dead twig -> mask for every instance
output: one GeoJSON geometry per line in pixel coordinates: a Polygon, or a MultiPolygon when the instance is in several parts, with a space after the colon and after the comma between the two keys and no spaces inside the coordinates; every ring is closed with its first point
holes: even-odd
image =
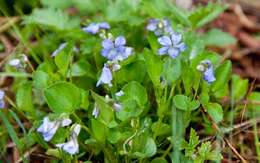
{"type": "Polygon", "coordinates": [[[228,145],[231,150],[242,162],[243,163],[248,163],[247,160],[244,159],[239,153],[236,149],[237,148],[233,147],[233,145],[225,138],[223,138],[224,142],[228,145]]]}
{"type": "Polygon", "coordinates": [[[11,17],[13,18],[8,18],[8,19],[7,23],[6,23],[0,27],[0,33],[4,32],[5,31],[11,27],[13,25],[21,19],[18,17],[11,17]]]}

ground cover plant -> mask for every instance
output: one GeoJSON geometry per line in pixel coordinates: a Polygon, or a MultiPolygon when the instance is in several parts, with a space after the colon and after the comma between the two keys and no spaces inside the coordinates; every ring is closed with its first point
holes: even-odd
{"type": "MultiPolygon", "coordinates": [[[[32,13],[22,16],[21,24],[13,26],[13,32],[21,38],[15,50],[3,62],[1,76],[7,76],[12,80],[12,84],[7,87],[3,87],[0,92],[1,146],[1,159],[7,160],[8,147],[6,145],[9,140],[13,142],[18,152],[20,161],[30,162],[30,153],[39,152],[43,160],[70,162],[145,162],[160,163],[169,162],[180,163],[221,162],[224,152],[224,146],[228,146],[232,152],[227,157],[232,158],[235,154],[243,162],[247,161],[233,149],[228,139],[235,128],[233,123],[242,111],[244,117],[253,121],[254,125],[255,152],[259,159],[260,155],[256,121],[258,114],[260,94],[249,89],[249,82],[232,73],[232,63],[221,55],[209,50],[207,46],[225,46],[237,43],[235,38],[219,29],[210,29],[203,34],[199,30],[212,21],[227,8],[227,5],[219,2],[197,7],[189,11],[178,8],[171,1],[151,0],[110,0],[85,1],[81,0],[69,1],[58,0],[52,1],[42,0],[33,5],[32,13]],[[244,100],[247,101],[245,110],[244,100]]],[[[8,16],[8,11],[2,10],[8,16]]]]}

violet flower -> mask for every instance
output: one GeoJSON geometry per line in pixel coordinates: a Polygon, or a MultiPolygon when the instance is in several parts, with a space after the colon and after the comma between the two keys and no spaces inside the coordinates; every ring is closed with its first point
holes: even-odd
{"type": "Polygon", "coordinates": [[[5,106],[4,98],[5,94],[5,92],[1,90],[0,91],[0,109],[3,109],[5,106]]]}
{"type": "Polygon", "coordinates": [[[61,119],[53,121],[50,121],[48,117],[44,117],[42,125],[37,129],[37,132],[41,133],[45,141],[47,142],[51,140],[55,134],[59,127],[63,127],[67,126],[72,122],[71,120],[67,118],[68,119],[61,119]]]}
{"type": "Polygon", "coordinates": [[[107,64],[104,64],[104,66],[102,70],[101,75],[96,85],[96,87],[97,87],[102,84],[108,84],[109,87],[112,87],[112,83],[111,83],[113,78],[112,75],[112,73],[110,69],[107,64]]]}
{"type": "Polygon", "coordinates": [[[101,22],[99,23],[92,23],[87,26],[82,28],[83,31],[91,34],[96,34],[101,30],[103,29],[104,30],[110,29],[110,25],[106,22],[101,22]]]}
{"type": "Polygon", "coordinates": [[[197,70],[198,70],[203,73],[203,79],[209,83],[211,83],[215,81],[216,79],[214,73],[213,65],[212,64],[210,60],[203,60],[203,62],[202,60],[198,66],[197,65],[197,70]]]}
{"type": "Polygon", "coordinates": [[[102,45],[103,48],[101,52],[101,55],[108,59],[110,61],[121,61],[128,58],[132,53],[133,49],[130,47],[125,46],[126,42],[125,37],[123,36],[118,36],[118,37],[114,39],[116,40],[108,39],[103,40],[102,45]]]}
{"type": "Polygon", "coordinates": [[[158,42],[164,47],[162,47],[158,50],[158,54],[161,55],[163,55],[168,54],[170,57],[175,58],[182,52],[186,49],[186,46],[184,42],[182,42],[182,35],[177,33],[173,33],[169,36],[163,36],[159,38],[158,37],[158,42]]]}
{"type": "Polygon", "coordinates": [[[147,26],[146,27],[147,30],[154,32],[155,35],[157,36],[168,35],[172,33],[173,33],[173,29],[172,29],[170,21],[167,19],[150,19],[147,26]]]}
{"type": "Polygon", "coordinates": [[[72,126],[72,130],[69,141],[65,143],[57,144],[56,143],[56,147],[63,149],[64,151],[72,155],[78,153],[79,151],[79,145],[77,139],[78,136],[80,132],[81,128],[82,127],[78,124],[76,124],[72,126]]]}

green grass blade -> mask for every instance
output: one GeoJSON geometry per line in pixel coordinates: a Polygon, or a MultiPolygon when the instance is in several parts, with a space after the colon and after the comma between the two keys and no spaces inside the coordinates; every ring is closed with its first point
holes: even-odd
{"type": "Polygon", "coordinates": [[[17,146],[20,152],[22,151],[23,147],[23,146],[18,137],[14,129],[4,113],[2,112],[4,111],[0,111],[0,119],[2,119],[2,121],[6,128],[8,133],[12,140],[17,146]]]}

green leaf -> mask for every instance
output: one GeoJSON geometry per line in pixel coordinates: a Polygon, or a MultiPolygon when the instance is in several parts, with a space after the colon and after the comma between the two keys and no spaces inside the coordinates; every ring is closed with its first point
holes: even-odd
{"type": "Polygon", "coordinates": [[[35,111],[34,110],[33,104],[32,91],[32,83],[30,82],[26,82],[22,84],[21,84],[18,89],[17,92],[16,97],[16,101],[18,108],[22,110],[23,111],[27,111],[31,113],[32,114],[34,114],[35,111]]]}
{"type": "Polygon", "coordinates": [[[206,159],[209,154],[211,150],[211,146],[210,142],[204,142],[206,143],[202,143],[202,144],[199,148],[198,150],[200,157],[204,159],[205,161],[206,159]]]}
{"type": "Polygon", "coordinates": [[[220,99],[224,97],[229,95],[229,90],[230,92],[229,87],[229,83],[227,83],[220,88],[214,92],[213,96],[216,98],[220,99]]]}
{"type": "Polygon", "coordinates": [[[91,127],[93,135],[96,140],[100,142],[105,143],[107,135],[108,129],[105,125],[97,120],[93,119],[91,119],[91,127]]]}
{"type": "Polygon", "coordinates": [[[154,155],[155,153],[156,155],[157,148],[155,143],[153,139],[152,138],[148,138],[145,145],[144,150],[144,154],[146,157],[150,157],[154,155]]]}
{"type": "Polygon", "coordinates": [[[83,76],[87,76],[91,78],[95,79],[96,75],[91,68],[91,66],[87,61],[81,60],[81,61],[74,63],[71,68],[68,74],[68,76],[76,77],[83,76]]]}
{"type": "Polygon", "coordinates": [[[251,92],[248,97],[248,99],[250,102],[249,108],[257,112],[260,112],[260,105],[256,105],[255,103],[260,103],[260,92],[251,92]]]}
{"type": "Polygon", "coordinates": [[[38,89],[42,89],[47,87],[48,85],[49,76],[48,73],[45,72],[41,70],[38,70],[34,72],[33,75],[33,84],[34,88],[38,89]]]}
{"type": "Polygon", "coordinates": [[[44,90],[44,96],[46,101],[48,105],[52,110],[53,112],[58,113],[70,113],[72,112],[80,106],[81,102],[81,92],[79,88],[72,84],[67,82],[59,82],[52,85],[44,90]]]}
{"type": "Polygon", "coordinates": [[[194,101],[190,101],[189,104],[189,110],[192,110],[190,111],[195,110],[200,106],[200,101],[196,100],[192,100],[194,101]]]}
{"type": "Polygon", "coordinates": [[[157,122],[153,123],[151,128],[154,133],[157,133],[155,132],[160,131],[156,136],[166,135],[170,135],[171,133],[171,127],[170,125],[165,123],[164,123],[157,122]]]}
{"type": "MultiPolygon", "coordinates": [[[[146,140],[141,139],[146,142],[142,142],[142,144],[140,144],[141,149],[139,150],[141,151],[137,151],[133,153],[133,155],[139,158],[145,158],[150,157],[156,154],[157,148],[155,143],[153,139],[149,137],[147,137],[146,140]]],[[[141,143],[140,141],[139,143],[141,143]]]]}
{"type": "Polygon", "coordinates": [[[79,19],[75,18],[73,19],[69,18],[69,17],[66,13],[59,9],[47,8],[43,8],[45,9],[34,9],[31,15],[29,16],[24,17],[24,22],[27,24],[36,24],[40,26],[43,25],[45,26],[54,28],[58,30],[65,30],[79,27],[79,19]]]}
{"type": "Polygon", "coordinates": [[[233,75],[232,77],[232,81],[231,85],[232,83],[231,92],[231,98],[235,100],[240,100],[246,95],[248,88],[248,79],[243,79],[245,80],[241,79],[238,75],[233,75]]]}
{"type": "Polygon", "coordinates": [[[204,35],[203,35],[202,39],[203,39],[205,45],[206,45],[221,46],[219,47],[226,46],[231,44],[235,44],[237,42],[236,38],[229,34],[218,29],[212,29],[209,31],[204,35]]]}
{"type": "Polygon", "coordinates": [[[116,114],[117,118],[121,120],[121,121],[125,121],[131,118],[138,117],[143,111],[145,109],[139,106],[138,105],[136,100],[126,100],[122,102],[122,106],[123,108],[120,112],[116,112],[116,114]]]}
{"type": "Polygon", "coordinates": [[[171,5],[170,10],[170,11],[175,18],[180,22],[185,25],[190,26],[191,26],[191,22],[190,21],[187,14],[182,9],[175,6],[176,5],[171,5]]]}
{"type": "Polygon", "coordinates": [[[109,130],[108,134],[108,138],[107,138],[110,143],[114,144],[120,141],[121,139],[122,141],[123,135],[124,134],[122,134],[116,129],[113,130],[112,128],[111,130],[109,130]]]}
{"type": "Polygon", "coordinates": [[[161,157],[158,157],[154,159],[150,162],[153,163],[168,163],[168,161],[161,157]]]}
{"type": "Polygon", "coordinates": [[[165,12],[165,8],[169,7],[166,5],[165,7],[165,2],[163,1],[164,2],[157,0],[148,0],[150,1],[145,0],[143,2],[142,0],[142,5],[143,9],[149,16],[157,18],[163,18],[163,12],[165,12]]]}
{"type": "MultiPolygon", "coordinates": [[[[137,61],[132,63],[131,63],[125,66],[121,66],[123,67],[115,74],[115,79],[117,83],[128,83],[130,81],[136,81],[141,82],[143,81],[146,74],[146,66],[144,62],[145,61],[137,61]],[[136,71],[137,70],[139,71],[136,71]]],[[[130,58],[127,60],[126,60],[127,62],[130,58]]]]}
{"type": "Polygon", "coordinates": [[[248,95],[248,99],[252,102],[260,102],[260,92],[251,92],[249,96],[248,95]]]}
{"type": "Polygon", "coordinates": [[[122,90],[124,93],[124,95],[119,98],[123,101],[131,100],[135,100],[138,104],[140,106],[144,106],[147,102],[148,98],[147,95],[146,90],[140,83],[133,81],[131,82],[128,83],[128,84],[124,86],[122,90]]]}
{"type": "Polygon", "coordinates": [[[97,119],[108,126],[110,125],[108,124],[114,120],[114,115],[113,108],[105,101],[104,97],[101,96],[92,91],[91,94],[95,101],[98,109],[99,109],[99,114],[97,119]]]}
{"type": "Polygon", "coordinates": [[[23,145],[20,141],[13,127],[12,126],[12,125],[2,111],[1,109],[0,114],[0,118],[5,126],[9,135],[14,143],[15,143],[18,148],[20,152],[22,152],[23,146],[23,145]]]}
{"type": "Polygon", "coordinates": [[[46,152],[47,155],[56,157],[57,158],[62,159],[62,157],[61,153],[58,148],[54,149],[52,148],[48,148],[48,150],[46,152]]]}
{"type": "Polygon", "coordinates": [[[223,117],[223,111],[221,105],[220,105],[217,103],[209,103],[204,106],[206,110],[208,113],[216,123],[220,123],[218,122],[222,121],[223,117]]]}
{"type": "Polygon", "coordinates": [[[232,66],[231,61],[227,60],[229,61],[226,61],[221,65],[217,68],[215,72],[216,80],[217,81],[213,82],[212,87],[213,88],[211,88],[213,92],[215,92],[219,89],[223,87],[223,85],[225,85],[228,81],[229,80],[232,68],[232,66]]]}
{"type": "Polygon", "coordinates": [[[162,62],[159,57],[155,55],[150,51],[147,49],[145,49],[144,52],[145,61],[148,74],[154,85],[154,86],[158,86],[160,83],[160,78],[162,71],[162,62]]]}
{"type": "Polygon", "coordinates": [[[199,143],[199,135],[198,137],[194,129],[192,127],[190,133],[189,142],[187,143],[186,141],[184,146],[185,152],[185,156],[188,157],[192,158],[196,151],[196,148],[199,143]]]}
{"type": "Polygon", "coordinates": [[[66,129],[67,128],[58,128],[57,132],[55,134],[51,140],[51,143],[55,144],[62,143],[66,140],[67,136],[69,133],[66,129]]]}
{"type": "MultiPolygon", "coordinates": [[[[55,64],[56,64],[59,70],[63,76],[67,76],[66,73],[67,75],[68,68],[71,61],[72,53],[72,47],[73,46],[69,45],[67,46],[63,49],[56,55],[54,61],[55,59],[55,64]]],[[[70,73],[69,75],[71,75],[70,73]]]]}
{"type": "MultiPolygon", "coordinates": [[[[109,3],[112,4],[105,7],[105,15],[107,19],[107,20],[116,22],[121,21],[128,21],[126,22],[130,25],[136,25],[140,24],[141,21],[142,23],[142,19],[138,18],[140,17],[135,15],[137,15],[138,7],[140,6],[138,1],[137,1],[134,3],[131,2],[133,1],[123,0],[119,0],[109,3]]],[[[91,4],[92,5],[93,1],[91,4]]]]}
{"type": "Polygon", "coordinates": [[[187,111],[191,111],[197,109],[199,107],[200,103],[200,102],[196,100],[192,100],[192,102],[190,98],[184,95],[175,95],[173,98],[173,102],[175,106],[176,107],[181,110],[187,111]]]}
{"type": "Polygon", "coordinates": [[[43,5],[50,8],[59,8],[63,9],[69,7],[72,3],[72,1],[70,0],[57,0],[53,1],[45,0],[41,0],[42,5],[43,5]]]}
{"type": "MultiPolygon", "coordinates": [[[[157,40],[158,38],[153,34],[155,33],[150,32],[147,37],[147,39],[149,43],[154,54],[157,54],[157,49],[158,51],[159,45],[157,40]]],[[[144,49],[146,50],[144,52],[148,51],[148,49],[144,49]]]]}
{"type": "Polygon", "coordinates": [[[82,98],[80,107],[86,109],[87,110],[89,106],[89,98],[88,100],[89,95],[89,91],[81,90],[82,94],[81,92],[81,96],[82,98]]]}
{"type": "Polygon", "coordinates": [[[226,7],[221,4],[217,3],[210,3],[206,6],[208,7],[202,7],[198,8],[189,16],[189,20],[190,20],[193,26],[193,27],[197,28],[201,27],[206,24],[210,22],[216,18],[224,11],[226,7]]]}
{"type": "Polygon", "coordinates": [[[181,62],[179,58],[173,59],[169,57],[170,58],[167,58],[163,66],[163,68],[162,77],[170,84],[171,84],[175,81],[181,76],[182,68],[181,62]]]}
{"type": "Polygon", "coordinates": [[[175,106],[176,107],[181,110],[186,110],[184,111],[188,110],[188,107],[190,99],[186,96],[184,95],[175,95],[173,98],[173,102],[175,106]]]}

